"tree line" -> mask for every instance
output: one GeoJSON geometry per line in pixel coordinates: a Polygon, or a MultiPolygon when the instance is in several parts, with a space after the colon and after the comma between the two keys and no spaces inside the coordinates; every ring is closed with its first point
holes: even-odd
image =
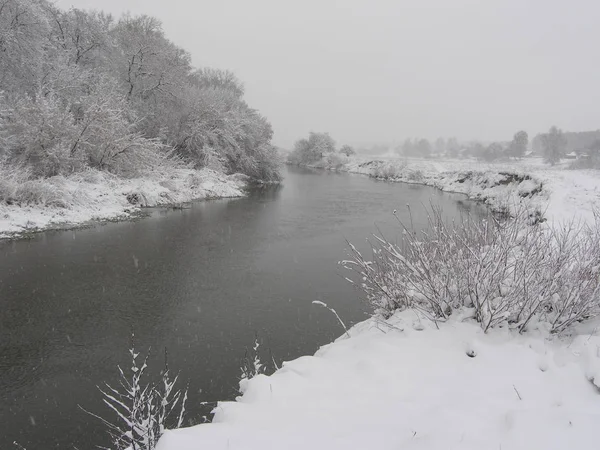
{"type": "Polygon", "coordinates": [[[61,10],[47,0],[0,0],[0,163],[29,171],[36,178],[76,172],[90,167],[124,176],[137,175],[156,168],[181,166],[208,167],[230,173],[240,172],[256,179],[274,181],[280,180],[279,158],[271,142],[273,132],[268,120],[245,102],[243,84],[230,71],[192,67],[190,54],[170,41],[165,35],[160,21],[154,17],[125,15],[117,19],[102,12],[75,9],[61,10]]]}
{"type": "MultiPolygon", "coordinates": [[[[523,130],[517,131],[509,141],[484,144],[478,141],[460,142],[455,138],[438,138],[432,144],[425,138],[408,139],[393,149],[398,156],[432,158],[440,157],[459,158],[473,158],[488,162],[523,158],[527,156],[542,156],[546,163],[553,165],[559,162],[571,152],[576,153],[579,160],[577,166],[600,168],[600,131],[596,132],[568,133],[552,125],[548,132],[537,134],[531,143],[527,132],[523,130]]],[[[328,133],[319,133],[311,132],[308,137],[298,140],[288,158],[288,162],[295,164],[314,164],[320,161],[335,165],[341,162],[340,155],[350,156],[356,153],[353,147],[345,145],[338,152],[334,141],[328,133]]],[[[379,153],[385,153],[388,147],[378,146],[379,153]]]]}

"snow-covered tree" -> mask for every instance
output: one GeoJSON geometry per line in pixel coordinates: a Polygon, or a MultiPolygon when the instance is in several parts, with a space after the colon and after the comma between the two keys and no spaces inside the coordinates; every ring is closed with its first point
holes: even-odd
{"type": "Polygon", "coordinates": [[[292,162],[302,164],[309,164],[320,160],[327,155],[335,152],[335,142],[328,133],[322,133],[310,132],[308,139],[301,139],[295,143],[294,150],[288,159],[292,162]]]}
{"type": "Polygon", "coordinates": [[[228,172],[242,172],[252,177],[274,181],[280,178],[280,158],[270,143],[273,134],[269,122],[245,102],[243,85],[231,72],[209,68],[196,69],[191,66],[189,54],[166,38],[159,20],[152,17],[126,15],[116,21],[109,15],[77,9],[62,10],[46,0],[0,0],[0,134],[7,163],[27,166],[35,176],[47,176],[79,170],[90,166],[122,174],[140,172],[163,162],[173,154],[199,167],[210,166],[228,172]]]}
{"type": "Polygon", "coordinates": [[[528,146],[528,133],[522,130],[515,134],[508,148],[508,156],[516,158],[521,158],[524,156],[528,146]]]}
{"type": "Polygon", "coordinates": [[[339,152],[340,153],[345,155],[348,156],[348,157],[356,154],[356,152],[352,146],[348,145],[343,145],[345,146],[342,146],[339,152]]]}
{"type": "Polygon", "coordinates": [[[541,138],[544,155],[544,160],[551,165],[557,164],[564,155],[567,143],[562,131],[555,126],[552,126],[548,133],[542,134],[541,138]]]}
{"type": "Polygon", "coordinates": [[[479,157],[488,162],[495,161],[503,157],[505,153],[503,146],[499,142],[495,142],[490,144],[480,153],[479,157]]]}
{"type": "Polygon", "coordinates": [[[45,0],[0,0],[0,90],[6,93],[15,94],[20,92],[32,95],[38,90],[44,61],[45,47],[50,29],[50,21],[45,9],[48,4],[45,0]]]}

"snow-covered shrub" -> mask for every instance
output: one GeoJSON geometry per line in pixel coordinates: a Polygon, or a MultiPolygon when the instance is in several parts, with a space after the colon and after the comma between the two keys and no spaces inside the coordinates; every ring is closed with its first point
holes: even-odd
{"type": "Polygon", "coordinates": [[[374,177],[386,180],[396,178],[400,175],[401,171],[393,164],[389,164],[382,165],[377,167],[374,172],[374,177]]]}
{"type": "Polygon", "coordinates": [[[282,160],[275,148],[268,143],[242,153],[241,157],[238,158],[236,163],[229,163],[229,172],[245,174],[253,180],[268,183],[281,181],[281,170],[282,160]]]}
{"type": "Polygon", "coordinates": [[[65,199],[66,195],[63,177],[53,177],[49,179],[37,179],[32,176],[30,170],[7,166],[0,165],[0,202],[9,205],[41,205],[48,206],[65,207],[65,199]]]}
{"type": "Polygon", "coordinates": [[[120,375],[119,386],[113,387],[107,384],[99,388],[104,397],[104,402],[114,414],[113,419],[105,419],[94,413],[87,411],[86,412],[101,420],[107,428],[113,443],[111,450],[151,450],[155,449],[159,439],[167,427],[180,428],[183,424],[187,394],[187,389],[183,391],[175,389],[178,376],[171,378],[167,362],[167,358],[165,350],[165,365],[160,382],[156,383],[147,380],[148,354],[140,364],[139,354],[132,345],[130,352],[132,363],[130,370],[126,371],[118,367],[120,375]]]}
{"type": "Polygon", "coordinates": [[[387,317],[397,310],[412,308],[419,310],[433,320],[446,320],[456,309],[471,308],[475,319],[485,331],[497,326],[507,325],[522,332],[535,323],[554,333],[564,332],[572,324],[599,313],[600,299],[600,250],[597,244],[600,234],[600,220],[593,226],[571,223],[555,228],[529,224],[527,213],[520,213],[514,218],[501,221],[491,217],[483,221],[466,215],[457,221],[449,222],[443,219],[441,211],[433,210],[429,215],[429,229],[418,231],[403,225],[402,240],[397,244],[376,236],[371,260],[365,259],[357,249],[350,244],[352,259],[343,262],[344,266],[357,272],[362,280],[358,283],[377,313],[387,317]]]}
{"type": "Polygon", "coordinates": [[[0,133],[8,137],[5,144],[6,162],[15,167],[26,167],[31,171],[32,175],[44,177],[80,170],[84,164],[82,158],[70,156],[70,149],[74,137],[77,133],[77,128],[68,109],[56,95],[50,94],[46,96],[40,95],[36,97],[28,96],[22,96],[6,109],[5,113],[0,118],[0,133]]]}
{"type": "Polygon", "coordinates": [[[348,157],[341,153],[329,153],[326,157],[326,163],[328,168],[331,169],[338,169],[348,162],[348,157]]]}
{"type": "Polygon", "coordinates": [[[408,165],[406,161],[402,161],[401,163],[395,162],[374,161],[372,164],[367,163],[360,166],[363,167],[369,167],[371,170],[371,176],[375,178],[387,180],[392,179],[396,179],[404,176],[408,172],[407,167],[408,165]]]}
{"type": "Polygon", "coordinates": [[[414,182],[420,182],[423,180],[424,176],[422,171],[417,169],[418,170],[413,170],[409,171],[407,175],[407,179],[414,182]]]}

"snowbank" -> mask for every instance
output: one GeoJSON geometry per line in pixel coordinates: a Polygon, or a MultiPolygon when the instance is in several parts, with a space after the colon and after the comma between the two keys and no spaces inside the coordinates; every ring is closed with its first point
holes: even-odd
{"type": "Polygon", "coordinates": [[[505,330],[497,330],[485,335],[477,325],[455,319],[436,328],[431,322],[417,320],[414,312],[405,311],[384,322],[370,319],[350,329],[350,338],[343,337],[319,350],[314,356],[303,357],[287,363],[272,376],[259,375],[248,382],[244,395],[235,402],[220,402],[216,408],[213,423],[167,432],[159,443],[158,450],[201,450],[327,449],[468,449],[478,450],[587,449],[597,448],[597,429],[600,418],[600,337],[577,336],[566,342],[546,340],[538,336],[511,335],[505,330]]]}
{"type": "Polygon", "coordinates": [[[493,211],[508,212],[523,204],[534,214],[556,222],[572,220],[593,221],[595,209],[600,209],[600,172],[592,170],[569,170],[562,166],[553,168],[545,166],[536,160],[525,160],[508,163],[487,164],[469,160],[431,160],[412,158],[382,158],[352,157],[334,165],[320,164],[326,168],[340,171],[363,174],[385,180],[430,185],[445,191],[466,194],[469,198],[485,202],[493,211]]]}
{"type": "Polygon", "coordinates": [[[31,232],[52,228],[59,228],[84,224],[90,221],[111,220],[127,218],[139,212],[140,208],[184,203],[200,199],[235,197],[242,196],[247,177],[240,175],[227,176],[209,169],[196,170],[190,169],[173,169],[166,173],[157,173],[144,178],[126,179],[116,177],[105,172],[91,170],[66,177],[58,176],[47,179],[20,182],[4,179],[2,187],[5,199],[12,196],[6,192],[12,188],[15,201],[0,202],[0,238],[12,237],[31,232]]]}

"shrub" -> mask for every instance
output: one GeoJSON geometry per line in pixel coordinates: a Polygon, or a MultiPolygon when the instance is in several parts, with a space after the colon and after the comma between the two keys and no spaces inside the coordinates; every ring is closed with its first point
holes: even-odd
{"type": "Polygon", "coordinates": [[[404,225],[402,238],[398,244],[376,237],[372,247],[372,260],[366,260],[358,250],[350,244],[352,259],[342,262],[345,267],[356,272],[362,278],[358,284],[377,313],[387,318],[395,311],[414,307],[436,322],[445,320],[457,309],[470,308],[473,316],[485,332],[496,326],[509,326],[521,332],[536,323],[552,333],[562,333],[575,323],[598,314],[600,302],[600,249],[597,243],[600,236],[600,221],[590,226],[572,223],[555,228],[528,224],[528,215],[522,211],[514,218],[502,221],[492,217],[482,221],[466,215],[457,221],[448,222],[443,219],[441,211],[433,209],[429,214],[429,230],[419,232],[404,225]]]}
{"type": "Polygon", "coordinates": [[[160,382],[154,383],[146,379],[148,355],[140,363],[139,356],[132,345],[130,352],[132,366],[127,372],[119,367],[120,378],[119,384],[116,388],[106,384],[103,388],[99,388],[104,397],[104,402],[115,415],[114,419],[108,420],[84,409],[85,412],[101,420],[108,429],[115,450],[151,450],[155,449],[159,439],[168,425],[178,428],[182,426],[185,413],[185,405],[187,398],[187,389],[183,391],[175,389],[178,376],[171,378],[167,362],[166,349],[165,353],[165,365],[160,382]]]}
{"type": "Polygon", "coordinates": [[[420,170],[411,170],[407,175],[407,179],[414,182],[420,182],[423,180],[424,176],[423,172],[420,170]]]}
{"type": "Polygon", "coordinates": [[[326,156],[326,164],[328,168],[333,169],[340,169],[344,164],[348,162],[348,157],[343,154],[339,153],[331,153],[326,156]]]}
{"type": "Polygon", "coordinates": [[[374,177],[386,180],[391,179],[397,178],[399,176],[399,172],[395,166],[390,164],[386,164],[380,166],[375,169],[374,173],[374,177]]]}

